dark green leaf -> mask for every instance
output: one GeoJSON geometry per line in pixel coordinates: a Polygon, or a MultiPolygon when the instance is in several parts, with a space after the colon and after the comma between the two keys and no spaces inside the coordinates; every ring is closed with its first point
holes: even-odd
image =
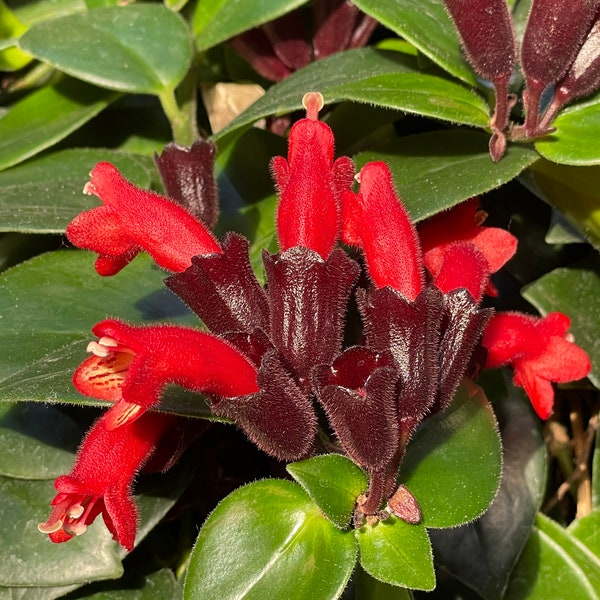
{"type": "Polygon", "coordinates": [[[238,489],[221,502],[204,524],[193,551],[183,594],[186,600],[242,600],[304,600],[308,598],[315,600],[337,599],[345,587],[354,567],[356,556],[356,545],[353,532],[343,533],[323,516],[307,494],[297,484],[282,480],[263,480],[238,489]]]}
{"type": "Polygon", "coordinates": [[[600,587],[600,561],[595,557],[581,544],[557,524],[548,518],[540,514],[520,560],[513,574],[505,597],[514,600],[546,600],[550,597],[554,600],[598,600],[600,587]]]}
{"type": "Polygon", "coordinates": [[[578,229],[600,251],[600,188],[598,184],[600,177],[600,166],[577,167],[557,164],[541,159],[532,166],[533,178],[544,198],[564,215],[570,223],[578,229]]]}
{"type": "Polygon", "coordinates": [[[600,134],[600,97],[596,96],[594,102],[586,102],[581,105],[575,105],[569,107],[556,118],[552,124],[557,129],[555,133],[540,139],[535,144],[536,148],[543,157],[553,162],[574,165],[600,165],[600,146],[597,141],[600,134]]]}
{"type": "Polygon", "coordinates": [[[322,511],[337,527],[344,529],[349,526],[358,496],[366,491],[367,485],[367,479],[363,471],[345,456],[334,454],[318,456],[290,464],[285,468],[303,488],[322,511]]]}
{"type": "MultiPolygon", "coordinates": [[[[596,432],[592,464],[592,506],[594,510],[600,509],[600,428],[598,428],[596,432]]],[[[600,538],[598,547],[599,549],[598,553],[600,556],[600,538]]],[[[600,536],[600,527],[598,530],[600,536]]]]}
{"type": "Polygon", "coordinates": [[[597,600],[597,595],[591,590],[583,572],[562,549],[545,534],[534,527],[519,561],[512,575],[505,597],[511,600],[564,600],[597,600]]]}
{"type": "Polygon", "coordinates": [[[196,38],[197,49],[204,50],[247,30],[273,20],[304,4],[306,0],[213,0],[209,2],[199,2],[196,7],[193,19],[193,27],[196,38]]]}
{"type": "Polygon", "coordinates": [[[576,519],[569,525],[568,530],[571,535],[582,543],[600,560],[600,509],[596,508],[589,514],[581,518],[576,519]]]}
{"type": "Polygon", "coordinates": [[[530,302],[544,315],[554,311],[563,312],[571,318],[571,326],[570,331],[573,335],[576,343],[588,353],[592,361],[592,370],[589,375],[590,380],[600,388],[600,321],[597,317],[600,313],[600,271],[597,260],[571,267],[556,269],[524,288],[522,294],[530,302]]]}
{"type": "Polygon", "coordinates": [[[429,217],[466,199],[489,191],[511,180],[539,158],[536,152],[525,147],[509,146],[507,154],[496,164],[490,160],[488,148],[488,136],[482,133],[457,129],[411,135],[401,138],[380,149],[362,153],[356,156],[357,168],[361,168],[368,161],[386,161],[391,168],[396,186],[413,219],[417,221],[429,217]]]}
{"type": "Polygon", "coordinates": [[[15,14],[21,21],[27,25],[32,25],[39,21],[49,20],[58,17],[79,12],[84,12],[87,8],[84,0],[36,0],[31,2],[15,3],[13,10],[15,14]]]}
{"type": "Polygon", "coordinates": [[[423,75],[415,57],[389,52],[378,51],[372,48],[363,48],[339,53],[311,64],[270,88],[267,93],[253,104],[229,125],[213,136],[214,140],[224,140],[227,134],[267,116],[285,114],[302,108],[301,99],[307,91],[318,91],[323,94],[326,104],[347,100],[353,100],[408,111],[412,105],[426,109],[425,115],[433,112],[441,118],[446,112],[445,106],[456,107],[453,94],[465,101],[464,109],[479,127],[487,122],[487,107],[481,99],[455,83],[432,75],[423,75]],[[409,106],[404,106],[404,98],[400,95],[403,81],[410,82],[422,81],[429,86],[438,86],[450,95],[449,99],[443,96],[430,99],[423,97],[407,97],[406,101],[409,106]],[[369,81],[383,83],[389,82],[394,83],[383,94],[377,93],[372,99],[369,93],[360,90],[369,85],[369,81]]]}
{"type": "Polygon", "coordinates": [[[2,402],[0,406],[0,475],[23,479],[52,479],[70,470],[73,460],[73,455],[84,433],[81,428],[71,417],[51,406],[39,404],[2,402]]]}
{"type": "Polygon", "coordinates": [[[180,16],[161,5],[138,4],[102,8],[38,23],[29,29],[20,39],[20,47],[36,57],[73,76],[101,87],[125,92],[159,94],[167,90],[173,90],[183,78],[188,69],[192,56],[192,45],[187,25],[180,16]]]}
{"type": "Polygon", "coordinates": [[[463,384],[459,389],[453,402],[447,410],[426,420],[423,426],[418,430],[409,446],[400,471],[400,482],[405,483],[417,500],[421,508],[425,526],[436,528],[452,527],[471,521],[481,515],[488,507],[496,495],[500,481],[502,463],[501,446],[495,416],[482,390],[472,384],[463,384]]]}
{"type": "Polygon", "coordinates": [[[89,179],[89,173],[97,162],[109,161],[120,169],[125,177],[134,183],[145,188],[149,186],[155,169],[151,158],[132,155],[104,149],[92,149],[78,148],[54,153],[31,161],[0,173],[0,193],[2,200],[0,207],[0,231],[18,231],[26,233],[62,233],[68,224],[76,215],[97,205],[97,201],[91,200],[89,195],[84,195],[82,191],[84,185],[89,179]]]}
{"type": "Polygon", "coordinates": [[[124,320],[140,323],[157,320],[196,321],[179,301],[161,284],[165,273],[152,266],[150,259],[145,255],[140,256],[117,276],[106,278],[99,277],[93,269],[94,254],[81,251],[61,251],[42,255],[4,273],[0,278],[0,314],[4,325],[0,333],[0,346],[3,350],[0,366],[0,397],[4,400],[62,401],[98,404],[98,401],[87,401],[77,394],[71,383],[72,371],[85,357],[86,341],[93,337],[90,330],[94,324],[110,315],[117,315],[124,320]]]}
{"type": "Polygon", "coordinates": [[[117,98],[117,94],[105,91],[81,82],[67,78],[55,85],[44,87],[14,104],[6,115],[0,119],[0,170],[16,164],[33,156],[63,139],[69,134],[91,119],[117,98]]]}
{"type": "Polygon", "coordinates": [[[365,571],[378,580],[391,585],[423,590],[432,590],[435,586],[435,576],[431,546],[424,524],[410,524],[393,516],[385,520],[378,522],[374,525],[367,524],[355,531],[359,546],[360,564],[365,571]]]}
{"type": "Polygon", "coordinates": [[[499,421],[503,448],[503,471],[500,489],[489,509],[475,522],[458,528],[430,531],[436,562],[457,578],[474,589],[486,600],[497,600],[502,598],[511,572],[528,538],[545,490],[546,468],[546,452],[539,421],[523,391],[511,384],[507,374],[499,370],[486,372],[480,382],[492,403],[499,421]]]}
{"type": "Polygon", "coordinates": [[[37,530],[37,523],[45,520],[50,510],[49,503],[56,493],[51,481],[30,481],[5,478],[0,478],[0,527],[2,531],[3,559],[0,563],[0,586],[64,586],[74,583],[84,583],[92,580],[117,578],[123,573],[118,554],[117,545],[104,525],[100,522],[89,528],[85,535],[75,538],[66,544],[56,545],[37,530]]]}
{"type": "Polygon", "coordinates": [[[383,2],[376,0],[356,0],[355,4],[401,37],[409,41],[433,61],[449,72],[468,83],[475,84],[475,75],[464,59],[459,39],[454,26],[444,8],[443,3],[439,0],[387,0],[383,2]]]}

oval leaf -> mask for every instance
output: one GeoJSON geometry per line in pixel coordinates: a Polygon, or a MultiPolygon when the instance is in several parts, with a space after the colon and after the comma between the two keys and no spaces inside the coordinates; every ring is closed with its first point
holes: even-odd
{"type": "Polygon", "coordinates": [[[392,585],[429,591],[435,588],[435,576],[431,546],[424,524],[409,524],[393,516],[372,526],[368,524],[355,531],[358,542],[360,557],[360,564],[365,571],[378,580],[392,585]]]}
{"type": "Polygon", "coordinates": [[[290,464],[285,468],[303,488],[322,511],[336,526],[343,529],[348,527],[354,511],[357,497],[367,489],[367,479],[363,471],[345,456],[334,454],[318,456],[290,464]]]}
{"type": "Polygon", "coordinates": [[[414,221],[418,221],[436,214],[474,196],[487,192],[511,180],[539,158],[534,150],[513,145],[509,146],[507,153],[499,163],[493,163],[489,156],[487,134],[459,129],[453,129],[411,135],[399,139],[379,149],[358,154],[355,158],[358,170],[368,161],[386,161],[390,167],[396,186],[414,221]]]}
{"type": "Polygon", "coordinates": [[[410,42],[433,61],[447,71],[466,82],[471,84],[475,83],[475,75],[464,59],[457,32],[444,7],[443,3],[439,0],[387,0],[383,3],[379,0],[355,0],[355,4],[362,10],[396,33],[402,38],[410,42]]]}
{"type": "Polygon", "coordinates": [[[271,0],[267,3],[262,0],[213,0],[209,2],[198,2],[193,16],[193,29],[196,36],[196,45],[198,50],[204,50],[247,30],[277,18],[306,3],[306,0],[271,0]]]}
{"type": "Polygon", "coordinates": [[[471,521],[481,515],[488,507],[494,498],[499,486],[502,467],[502,449],[496,419],[483,391],[473,384],[463,383],[451,405],[447,410],[426,420],[423,426],[418,430],[409,446],[401,468],[399,481],[406,484],[417,500],[421,508],[425,526],[435,528],[453,527],[471,521]]]}
{"type": "Polygon", "coordinates": [[[187,26],[180,16],[161,5],[133,5],[98,8],[81,14],[76,14],[38,23],[29,29],[20,39],[20,47],[34,56],[75,77],[102,87],[125,92],[158,94],[166,90],[173,90],[186,73],[192,58],[192,46],[187,26]]]}
{"type": "Polygon", "coordinates": [[[225,600],[232,599],[274,600],[337,599],[344,589],[354,567],[356,556],[356,544],[352,533],[343,533],[324,517],[302,488],[294,483],[282,480],[263,480],[238,489],[221,502],[204,524],[192,553],[184,591],[184,600],[225,600]]]}
{"type": "Polygon", "coordinates": [[[497,370],[485,372],[480,381],[498,417],[503,445],[503,471],[500,489],[488,510],[475,522],[456,528],[430,531],[436,562],[451,574],[477,591],[485,599],[502,598],[511,573],[528,538],[545,491],[547,465],[546,451],[539,420],[523,390],[512,385],[507,372],[497,370]]]}
{"type": "Polygon", "coordinates": [[[35,155],[58,142],[90,120],[99,113],[118,97],[116,93],[104,91],[70,78],[66,78],[52,86],[47,86],[30,94],[22,100],[14,104],[8,112],[0,120],[0,170],[7,168],[35,155]]]}

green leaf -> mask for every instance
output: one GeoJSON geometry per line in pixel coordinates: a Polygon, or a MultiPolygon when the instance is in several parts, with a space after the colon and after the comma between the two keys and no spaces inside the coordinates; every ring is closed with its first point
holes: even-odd
{"type": "Polygon", "coordinates": [[[367,479],[363,471],[346,457],[338,454],[327,454],[318,456],[290,464],[285,468],[304,489],[325,515],[337,527],[344,529],[349,526],[355,508],[357,496],[366,491],[367,485],[367,479]]]}
{"type": "MultiPolygon", "coordinates": [[[[592,463],[592,488],[591,492],[592,500],[592,506],[595,511],[600,508],[600,428],[598,428],[596,432],[594,449],[592,463]]],[[[600,539],[599,537],[598,546],[598,553],[600,556],[600,539]]],[[[600,535],[600,528],[597,529],[600,535]]]]}
{"type": "Polygon", "coordinates": [[[535,146],[539,153],[545,158],[556,163],[561,163],[571,165],[600,165],[600,146],[597,141],[600,134],[600,96],[595,96],[595,101],[569,107],[559,114],[552,124],[556,128],[556,132],[550,136],[546,136],[535,142],[535,146]]]}
{"type": "Polygon", "coordinates": [[[381,148],[361,153],[355,157],[358,170],[368,161],[386,161],[390,167],[397,188],[414,221],[422,220],[469,198],[489,191],[511,180],[539,158],[536,152],[528,148],[511,145],[502,160],[497,163],[492,162],[489,156],[487,134],[459,129],[452,129],[412,135],[400,138],[381,148]]]}
{"type": "Polygon", "coordinates": [[[306,0],[212,0],[212,2],[198,2],[193,17],[193,28],[196,38],[196,45],[198,50],[205,50],[216,45],[221,42],[247,30],[273,20],[306,3],[306,0]]]}
{"type": "Polygon", "coordinates": [[[593,244],[600,251],[600,188],[598,184],[600,177],[600,166],[576,167],[552,163],[542,159],[535,163],[532,167],[533,178],[542,196],[565,216],[567,220],[593,244]]]}
{"type": "Polygon", "coordinates": [[[514,600],[571,600],[575,598],[579,600],[598,600],[599,596],[597,592],[600,588],[600,562],[585,547],[558,525],[545,516],[540,514],[519,562],[513,574],[505,597],[514,600]]]}
{"type": "Polygon", "coordinates": [[[457,528],[430,531],[436,563],[455,577],[475,590],[484,598],[491,600],[501,599],[511,573],[528,538],[545,491],[546,473],[546,451],[539,420],[524,392],[510,383],[509,373],[499,370],[485,372],[480,381],[494,407],[499,422],[503,448],[503,465],[502,480],[498,493],[488,510],[473,523],[457,528]]]}
{"type": "Polygon", "coordinates": [[[117,545],[104,525],[100,522],[89,528],[85,535],[76,537],[67,544],[56,545],[37,530],[37,523],[45,520],[50,510],[49,503],[56,493],[51,481],[28,481],[1,477],[0,482],[0,527],[2,531],[3,559],[0,563],[0,586],[63,586],[100,579],[113,579],[119,577],[123,572],[117,549],[117,545]]]}
{"type": "Polygon", "coordinates": [[[572,536],[581,542],[600,560],[600,508],[595,508],[592,512],[585,516],[574,520],[567,529],[572,536]]]}
{"type": "Polygon", "coordinates": [[[496,495],[500,481],[502,462],[501,444],[495,417],[483,391],[475,385],[465,383],[459,389],[450,407],[443,412],[427,419],[416,433],[407,450],[400,472],[399,480],[407,486],[416,498],[422,511],[425,526],[436,528],[452,527],[471,521],[481,515],[488,507],[496,495]]]}
{"type": "Polygon", "coordinates": [[[138,4],[101,8],[38,23],[29,29],[20,39],[20,47],[36,57],[73,76],[101,87],[125,92],[159,94],[166,90],[173,90],[186,74],[192,58],[192,45],[187,25],[180,16],[161,5],[138,4]]]}
{"type": "Polygon", "coordinates": [[[435,576],[431,546],[424,524],[409,524],[393,516],[383,521],[379,521],[374,525],[367,524],[355,531],[358,542],[360,557],[360,564],[365,571],[375,578],[390,585],[430,591],[435,588],[435,576]]]}
{"type": "Polygon", "coordinates": [[[226,135],[240,128],[245,127],[266,116],[283,114],[302,109],[301,99],[307,91],[318,91],[322,93],[327,104],[348,100],[353,100],[401,110],[423,109],[427,115],[432,114],[441,118],[447,114],[462,116],[464,120],[478,126],[484,126],[487,122],[487,107],[481,99],[456,83],[431,75],[423,74],[415,57],[376,50],[372,48],[363,48],[339,53],[315,62],[296,72],[283,81],[271,87],[264,96],[260,98],[230,124],[212,137],[216,140],[224,140],[226,135]],[[405,87],[421,83],[438,95],[429,99],[413,88],[405,100],[401,94],[405,87]],[[373,88],[376,83],[386,86],[383,92],[373,88]]]}
{"type": "Polygon", "coordinates": [[[81,427],[69,416],[55,407],[36,403],[16,403],[2,402],[0,406],[0,475],[23,479],[53,479],[70,470],[74,453],[84,433],[81,427]]]}
{"type": "Polygon", "coordinates": [[[116,99],[117,95],[66,77],[55,85],[46,86],[13,105],[7,114],[0,119],[0,170],[7,168],[35,155],[58,142],[87,122],[100,112],[116,99]]]}
{"type": "MultiPolygon", "coordinates": [[[[117,315],[124,320],[139,323],[148,323],[158,319],[197,324],[197,320],[162,283],[164,273],[153,267],[149,256],[141,255],[118,275],[108,278],[98,277],[93,268],[94,255],[81,251],[59,251],[39,256],[0,275],[0,316],[4,325],[0,332],[0,345],[3,349],[0,365],[0,398],[4,400],[27,400],[102,405],[106,403],[79,396],[71,384],[72,372],[86,356],[85,346],[92,336],[91,327],[108,315],[117,315]]],[[[207,414],[206,405],[198,395],[193,395],[196,401],[193,414],[207,414]]],[[[189,395],[184,395],[183,412],[188,415],[189,395]]],[[[175,397],[170,406],[171,410],[179,405],[175,397]]]]}
{"type": "MultiPolygon", "coordinates": [[[[24,32],[26,28],[6,5],[4,0],[0,0],[0,39],[3,43],[7,41],[11,38],[16,38],[24,32]]],[[[0,50],[0,70],[5,71],[13,71],[21,69],[31,61],[31,57],[16,47],[16,39],[14,44],[0,50]]]]}
{"type": "Polygon", "coordinates": [[[600,322],[598,318],[600,311],[600,271],[597,260],[574,265],[570,268],[560,268],[554,270],[523,289],[522,295],[538,309],[543,316],[554,311],[563,312],[571,318],[571,324],[570,331],[573,335],[576,343],[588,353],[592,361],[592,369],[588,377],[596,387],[600,387],[600,322]]]}
{"type": "Polygon", "coordinates": [[[356,545],[353,534],[342,532],[323,516],[307,494],[297,484],[282,480],[262,480],[237,489],[220,503],[202,527],[192,554],[184,590],[184,600],[252,600],[304,600],[308,598],[316,600],[337,599],[345,587],[354,567],[356,556],[356,545]]]}
{"type": "Polygon", "coordinates": [[[71,14],[78,12],[84,12],[86,9],[86,4],[84,0],[35,0],[30,2],[18,2],[12,9],[16,16],[25,24],[29,26],[39,21],[49,20],[54,18],[71,14]]]}
{"type": "Polygon", "coordinates": [[[376,0],[355,0],[355,4],[362,10],[376,19],[404,39],[409,41],[434,62],[450,73],[468,83],[475,84],[475,75],[464,59],[457,32],[444,7],[443,3],[439,0],[387,0],[383,2],[376,0]]]}
{"type": "Polygon", "coordinates": [[[149,187],[155,171],[152,159],[104,149],[93,149],[80,148],[60,151],[12,168],[0,173],[0,193],[2,200],[0,207],[0,231],[19,231],[25,233],[63,233],[68,223],[78,214],[93,207],[94,202],[82,192],[83,186],[89,179],[89,173],[98,162],[107,161],[119,168],[127,179],[144,188],[149,187]]]}

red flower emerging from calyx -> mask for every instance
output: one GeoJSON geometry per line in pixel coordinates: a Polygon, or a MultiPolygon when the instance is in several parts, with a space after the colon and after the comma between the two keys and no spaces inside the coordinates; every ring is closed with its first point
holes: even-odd
{"type": "Polygon", "coordinates": [[[554,402],[554,392],[551,382],[567,382],[580,379],[588,375],[591,365],[588,355],[574,343],[567,332],[571,322],[566,315],[557,312],[548,314],[544,319],[519,313],[499,313],[491,319],[484,333],[482,343],[488,352],[487,367],[492,368],[507,365],[513,366],[515,383],[525,389],[537,413],[542,419],[546,419],[551,415],[554,402]]]}

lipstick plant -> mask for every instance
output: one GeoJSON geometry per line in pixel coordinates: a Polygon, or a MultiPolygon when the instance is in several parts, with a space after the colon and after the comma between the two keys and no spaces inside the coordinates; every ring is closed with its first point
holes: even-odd
{"type": "Polygon", "coordinates": [[[177,2],[59,7],[36,0],[26,6],[0,7],[6,38],[0,49],[5,112],[0,119],[0,269],[0,337],[0,524],[3,542],[0,581],[1,598],[343,599],[450,598],[596,598],[600,573],[600,462],[597,447],[600,319],[598,152],[598,1],[373,1],[177,2]],[[230,110],[250,79],[264,94],[220,131],[212,131],[203,93],[211,85],[237,91],[218,110],[230,110]]]}

